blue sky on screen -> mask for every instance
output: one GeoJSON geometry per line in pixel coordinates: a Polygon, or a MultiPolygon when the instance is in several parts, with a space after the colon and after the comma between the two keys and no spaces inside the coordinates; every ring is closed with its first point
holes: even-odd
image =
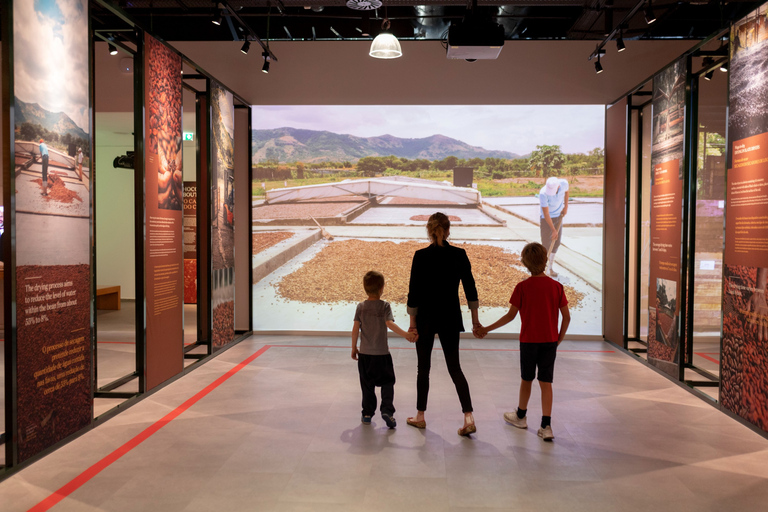
{"type": "Polygon", "coordinates": [[[378,136],[387,134],[403,138],[420,138],[439,134],[490,150],[500,150],[523,154],[529,153],[539,145],[559,145],[565,153],[584,153],[604,146],[604,105],[530,105],[436,106],[404,105],[400,106],[253,106],[252,129],[269,129],[285,127],[328,131],[365,137],[378,136]]]}

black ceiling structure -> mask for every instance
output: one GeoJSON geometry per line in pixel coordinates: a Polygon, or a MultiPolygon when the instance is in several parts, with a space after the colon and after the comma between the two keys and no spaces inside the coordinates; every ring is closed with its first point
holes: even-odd
{"type": "MultiPolygon", "coordinates": [[[[371,39],[379,33],[385,18],[390,21],[390,31],[400,40],[445,40],[450,23],[463,20],[468,13],[475,17],[491,19],[504,26],[505,40],[595,40],[598,47],[620,37],[625,40],[684,39],[705,39],[760,3],[751,1],[655,0],[453,0],[108,0],[152,33],[168,41],[215,41],[254,40],[271,41],[362,40],[371,39]],[[645,21],[649,3],[656,19],[651,25],[645,21]],[[217,25],[211,22],[220,16],[222,22],[217,25]]],[[[93,1],[94,30],[105,31],[119,27],[122,22],[113,11],[93,1]]]]}

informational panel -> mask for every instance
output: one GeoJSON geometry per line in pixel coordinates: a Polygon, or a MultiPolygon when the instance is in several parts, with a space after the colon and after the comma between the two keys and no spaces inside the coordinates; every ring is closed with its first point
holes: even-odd
{"type": "Polygon", "coordinates": [[[764,430],[768,430],[768,327],[768,305],[766,301],[766,282],[768,278],[768,112],[762,100],[768,92],[768,79],[763,71],[768,55],[768,29],[764,22],[768,9],[764,5],[733,26],[731,32],[730,98],[728,126],[730,165],[727,173],[725,246],[723,272],[723,314],[720,399],[722,406],[764,430]]]}
{"type": "Polygon", "coordinates": [[[674,377],[678,377],[681,352],[680,333],[681,292],[680,288],[682,247],[681,238],[681,226],[683,194],[683,162],[685,103],[685,59],[681,59],[654,77],[652,112],[653,117],[650,222],[651,243],[649,285],[648,362],[674,377]]]}
{"type": "Polygon", "coordinates": [[[211,217],[212,273],[212,345],[214,350],[234,341],[234,299],[235,293],[234,244],[234,102],[233,95],[213,80],[210,87],[211,103],[211,153],[212,173],[211,217]]]}
{"type": "Polygon", "coordinates": [[[151,389],[183,370],[183,285],[182,212],[183,202],[182,159],[182,106],[181,57],[151,36],[146,35],[144,48],[145,110],[145,196],[146,200],[145,251],[146,336],[147,356],[146,371],[147,389],[151,389]]]}
{"type": "Polygon", "coordinates": [[[56,3],[15,0],[12,5],[13,27],[11,54],[13,58],[12,106],[14,114],[14,172],[9,181],[16,200],[5,206],[16,209],[7,219],[15,221],[6,233],[14,237],[16,268],[6,268],[5,277],[15,276],[15,347],[16,353],[18,461],[24,461],[89,425],[92,420],[91,241],[91,137],[89,81],[89,9],[87,0],[72,0],[64,11],[56,3]]]}
{"type": "Polygon", "coordinates": [[[184,304],[197,304],[197,186],[196,182],[184,182],[183,233],[184,275],[184,304]]]}

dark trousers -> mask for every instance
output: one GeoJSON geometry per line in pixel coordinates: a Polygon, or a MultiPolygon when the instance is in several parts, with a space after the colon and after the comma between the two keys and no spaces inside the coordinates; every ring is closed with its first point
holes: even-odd
{"type": "Polygon", "coordinates": [[[382,414],[394,415],[395,409],[393,404],[395,376],[392,358],[390,354],[382,355],[376,355],[358,354],[358,366],[362,395],[362,414],[366,416],[373,416],[376,410],[377,402],[375,391],[376,386],[381,387],[381,405],[380,410],[382,414]]]}
{"type": "Polygon", "coordinates": [[[47,185],[47,179],[49,160],[49,156],[47,155],[42,155],[42,179],[43,185],[47,185]]]}
{"type": "Polygon", "coordinates": [[[426,411],[429,388],[429,376],[431,365],[431,355],[434,343],[435,334],[439,335],[448,371],[457,391],[463,412],[468,413],[473,411],[468,383],[460,367],[459,350],[459,343],[460,335],[459,331],[438,331],[422,328],[418,328],[419,337],[416,346],[418,363],[417,378],[417,411],[426,411]]]}

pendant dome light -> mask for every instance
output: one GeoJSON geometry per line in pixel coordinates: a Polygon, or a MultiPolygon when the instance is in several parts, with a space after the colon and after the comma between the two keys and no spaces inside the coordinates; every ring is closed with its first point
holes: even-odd
{"type": "Polygon", "coordinates": [[[371,45],[369,53],[371,57],[383,59],[392,59],[402,57],[402,52],[401,47],[399,42],[395,36],[387,31],[390,26],[390,22],[386,17],[382,24],[382,31],[374,39],[371,45]]]}

